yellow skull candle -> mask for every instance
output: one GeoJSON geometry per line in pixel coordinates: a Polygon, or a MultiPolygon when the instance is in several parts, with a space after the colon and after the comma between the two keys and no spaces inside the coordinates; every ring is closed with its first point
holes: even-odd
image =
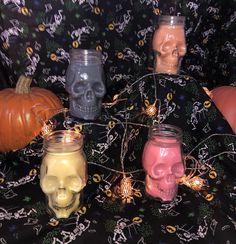
{"type": "Polygon", "coordinates": [[[46,195],[49,212],[58,218],[68,218],[72,212],[74,212],[81,204],[82,191],[86,184],[87,180],[87,163],[83,148],[83,138],[81,134],[71,131],[61,130],[63,131],[57,131],[50,134],[44,138],[44,154],[40,170],[40,185],[42,190],[46,195]]]}

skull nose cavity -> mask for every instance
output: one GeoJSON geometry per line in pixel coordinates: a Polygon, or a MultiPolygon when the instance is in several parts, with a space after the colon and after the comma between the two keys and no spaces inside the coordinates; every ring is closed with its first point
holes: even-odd
{"type": "Polygon", "coordinates": [[[174,183],[172,184],[176,183],[176,178],[174,174],[168,174],[166,177],[168,183],[174,183]]]}
{"type": "Polygon", "coordinates": [[[59,188],[57,194],[57,198],[59,199],[63,199],[67,197],[67,192],[65,188],[59,188]]]}
{"type": "Polygon", "coordinates": [[[92,90],[90,89],[86,91],[85,94],[85,99],[88,100],[93,100],[94,98],[94,94],[92,90]]]}
{"type": "Polygon", "coordinates": [[[175,47],[174,47],[172,51],[172,55],[178,57],[179,55],[179,51],[177,46],[175,47]]]}
{"type": "Polygon", "coordinates": [[[70,194],[68,194],[69,192],[64,188],[59,188],[56,196],[56,202],[59,204],[67,204],[68,202],[69,200],[70,202],[70,194]]]}

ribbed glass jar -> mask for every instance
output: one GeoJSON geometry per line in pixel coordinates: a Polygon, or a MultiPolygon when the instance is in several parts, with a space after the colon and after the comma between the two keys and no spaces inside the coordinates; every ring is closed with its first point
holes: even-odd
{"type": "Polygon", "coordinates": [[[53,132],[44,138],[43,146],[44,150],[40,171],[40,185],[42,190],[46,195],[48,212],[57,218],[68,218],[72,212],[78,209],[83,200],[83,188],[85,187],[87,180],[87,163],[85,154],[83,150],[83,137],[81,134],[71,131],[63,130],[53,132]]]}
{"type": "Polygon", "coordinates": [[[181,65],[182,58],[185,56],[186,52],[185,28],[185,16],[173,16],[159,15],[155,25],[155,31],[153,37],[152,43],[152,47],[154,55],[154,71],[158,73],[179,74],[181,65]]]}
{"type": "Polygon", "coordinates": [[[86,120],[93,120],[100,116],[102,105],[102,100],[104,96],[106,91],[102,60],[102,53],[93,49],[71,49],[70,52],[70,63],[67,69],[66,75],[66,79],[65,88],[69,95],[69,104],[70,113],[72,116],[86,120]]]}
{"type": "Polygon", "coordinates": [[[158,124],[150,127],[148,136],[149,138],[144,147],[143,154],[143,160],[142,158],[143,167],[146,173],[145,183],[145,187],[146,193],[150,196],[163,202],[169,202],[173,200],[176,196],[178,189],[178,179],[184,175],[184,169],[182,147],[182,130],[176,126],[165,124],[158,124]]]}

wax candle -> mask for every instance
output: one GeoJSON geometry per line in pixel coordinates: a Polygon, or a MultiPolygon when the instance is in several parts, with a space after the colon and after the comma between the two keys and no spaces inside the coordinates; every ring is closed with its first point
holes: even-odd
{"type": "Polygon", "coordinates": [[[40,185],[43,191],[46,195],[47,203],[47,207],[50,213],[51,213],[58,218],[68,218],[72,212],[74,212],[81,205],[83,188],[85,187],[87,179],[87,167],[86,158],[82,147],[83,143],[83,139],[82,135],[74,132],[64,130],[66,131],[56,131],[44,138],[44,154],[40,170],[40,185]]]}
{"type": "Polygon", "coordinates": [[[146,193],[150,196],[163,202],[169,202],[173,200],[176,196],[178,188],[178,179],[184,175],[184,169],[182,153],[182,133],[180,128],[170,125],[165,124],[161,124],[150,127],[149,132],[149,138],[144,147],[143,154],[143,159],[142,161],[144,170],[146,171],[145,186],[146,193]]]}
{"type": "Polygon", "coordinates": [[[166,16],[158,15],[158,22],[154,34],[152,44],[152,48],[155,54],[154,61],[154,69],[157,73],[178,74],[180,67],[182,59],[186,53],[186,46],[184,24],[185,26],[185,18],[182,16],[166,16]]]}
{"type": "Polygon", "coordinates": [[[69,98],[70,106],[69,110],[71,115],[85,120],[93,120],[100,116],[102,105],[102,100],[105,94],[106,90],[105,85],[103,68],[102,61],[102,53],[96,50],[90,49],[70,49],[70,63],[67,69],[66,74],[66,79],[65,88],[69,94],[69,98]]]}

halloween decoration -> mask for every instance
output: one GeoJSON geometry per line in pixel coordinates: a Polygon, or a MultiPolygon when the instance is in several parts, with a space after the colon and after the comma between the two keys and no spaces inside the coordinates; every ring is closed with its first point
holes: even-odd
{"type": "Polygon", "coordinates": [[[34,139],[40,132],[44,122],[56,113],[59,109],[63,107],[58,97],[50,91],[45,89],[36,87],[30,89],[30,85],[32,81],[32,78],[21,75],[19,78],[15,89],[9,88],[0,91],[0,118],[1,116],[0,125],[0,152],[5,152],[20,149],[24,147],[34,139]]]}
{"type": "Polygon", "coordinates": [[[56,216],[58,218],[68,218],[72,212],[76,210],[81,205],[82,197],[81,193],[87,182],[87,167],[86,158],[83,149],[83,139],[82,134],[67,130],[53,132],[44,138],[44,154],[40,170],[40,185],[47,198],[48,208],[49,212],[56,216]]]}
{"type": "Polygon", "coordinates": [[[183,56],[186,54],[186,50],[185,33],[184,29],[185,21],[185,17],[181,16],[167,16],[163,15],[158,17],[158,22],[157,27],[154,33],[152,45],[153,50],[155,55],[154,60],[154,70],[158,73],[178,74],[183,56]]]}
{"type": "Polygon", "coordinates": [[[94,120],[99,116],[101,111],[102,101],[106,91],[104,81],[102,62],[101,53],[98,51],[90,49],[89,50],[77,49],[72,49],[70,52],[70,63],[67,70],[66,77],[66,89],[70,96],[70,111],[71,115],[86,120],[94,120]]]}
{"type": "Polygon", "coordinates": [[[230,86],[220,86],[211,90],[211,96],[216,106],[220,111],[223,115],[231,127],[235,134],[236,132],[236,87],[230,86]]]}
{"type": "Polygon", "coordinates": [[[176,196],[178,188],[177,180],[184,175],[184,169],[182,153],[182,133],[180,129],[174,126],[165,124],[161,124],[150,127],[149,132],[149,140],[146,142],[143,153],[143,167],[146,172],[145,189],[147,194],[154,198],[161,200],[163,202],[169,202],[173,200],[176,196]]]}

